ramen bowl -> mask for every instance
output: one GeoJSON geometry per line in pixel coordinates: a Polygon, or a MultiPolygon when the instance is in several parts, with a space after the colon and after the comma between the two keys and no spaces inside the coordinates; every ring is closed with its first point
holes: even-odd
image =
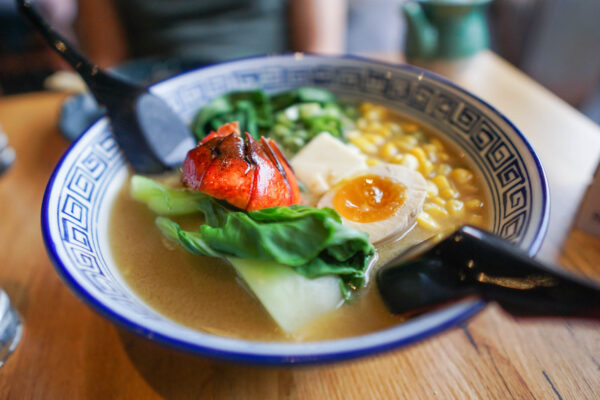
{"type": "MultiPolygon", "coordinates": [[[[540,247],[548,222],[548,186],[539,159],[523,135],[509,120],[488,104],[440,77],[410,66],[392,65],[351,57],[331,57],[295,54],[251,58],[229,62],[184,73],[154,85],[150,90],[167,101],[183,120],[190,122],[198,109],[219,95],[236,90],[264,89],[268,94],[307,85],[328,89],[344,100],[357,100],[378,103],[414,120],[443,136],[445,141],[462,152],[480,176],[488,200],[490,231],[534,255],[540,247]]],[[[262,342],[220,336],[188,328],[160,314],[143,301],[126,283],[115,264],[109,243],[109,218],[112,206],[129,173],[125,160],[111,133],[108,121],[103,117],[92,125],[70,148],[58,164],[47,186],[42,209],[42,229],[48,252],[64,282],[88,305],[115,323],[130,329],[148,339],[198,354],[236,361],[265,364],[301,364],[345,360],[401,347],[448,329],[473,315],[485,305],[483,301],[467,299],[421,315],[387,329],[355,337],[311,342],[262,342]]]]}

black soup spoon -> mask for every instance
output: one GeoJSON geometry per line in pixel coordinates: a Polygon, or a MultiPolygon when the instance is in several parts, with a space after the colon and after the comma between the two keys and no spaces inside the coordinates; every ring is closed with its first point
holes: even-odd
{"type": "Polygon", "coordinates": [[[472,226],[464,226],[443,239],[430,239],[411,248],[381,268],[377,275],[378,288],[386,306],[393,314],[414,314],[471,295],[476,295],[487,301],[494,301],[511,314],[519,316],[555,316],[600,319],[600,286],[594,282],[571,274],[559,268],[538,262],[510,243],[472,226]]]}
{"type": "Polygon", "coordinates": [[[178,167],[183,161],[188,151],[196,145],[189,129],[167,104],[160,98],[150,93],[147,89],[121,79],[107,73],[92,63],[83,56],[58,33],[47,24],[28,0],[16,0],[19,11],[31,22],[52,48],[66,60],[83,79],[98,102],[106,107],[114,136],[128,161],[136,172],[146,174],[160,173],[178,167]]]}

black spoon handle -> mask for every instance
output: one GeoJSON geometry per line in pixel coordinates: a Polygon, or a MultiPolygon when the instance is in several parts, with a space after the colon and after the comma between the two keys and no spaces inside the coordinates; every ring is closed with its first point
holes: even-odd
{"type": "Polygon", "coordinates": [[[444,261],[460,267],[464,282],[487,300],[497,301],[505,310],[515,315],[526,316],[567,316],[600,319],[600,286],[594,282],[571,274],[562,269],[544,264],[531,258],[525,253],[511,244],[495,236],[475,228],[467,226],[455,233],[442,251],[444,261]],[[450,245],[453,240],[455,246],[450,245]]]}
{"type": "Polygon", "coordinates": [[[17,6],[22,15],[27,18],[55,51],[76,70],[88,86],[98,101],[104,104],[112,99],[116,93],[124,93],[143,90],[135,85],[107,74],[97,66],[91,62],[75,49],[73,45],[71,44],[48,24],[35,9],[29,0],[16,0],[17,6]]]}

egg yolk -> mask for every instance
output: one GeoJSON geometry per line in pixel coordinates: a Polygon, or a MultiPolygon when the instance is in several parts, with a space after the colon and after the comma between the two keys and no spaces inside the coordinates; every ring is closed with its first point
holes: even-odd
{"type": "Polygon", "coordinates": [[[371,174],[348,179],[340,183],[332,202],[334,209],[342,216],[347,219],[355,222],[366,223],[378,221],[386,219],[390,217],[401,207],[405,200],[405,194],[406,186],[389,178],[371,174]]]}

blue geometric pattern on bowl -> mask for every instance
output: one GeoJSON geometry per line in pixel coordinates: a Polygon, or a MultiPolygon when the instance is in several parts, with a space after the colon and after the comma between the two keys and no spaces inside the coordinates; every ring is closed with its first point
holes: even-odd
{"type": "MultiPolygon", "coordinates": [[[[262,88],[270,93],[305,85],[328,88],[344,99],[377,102],[398,111],[436,130],[463,152],[484,180],[488,194],[492,231],[534,254],[541,244],[548,220],[548,197],[546,180],[539,161],[527,141],[511,123],[487,104],[440,78],[412,67],[388,65],[360,59],[289,55],[254,58],[227,63],[187,73],[155,85],[151,90],[168,101],[185,120],[190,121],[197,109],[215,97],[228,91],[262,88]]],[[[48,185],[43,205],[42,225],[48,251],[62,277],[78,295],[108,317],[144,335],[181,348],[209,355],[244,361],[280,364],[340,360],[400,346],[423,338],[463,320],[482,307],[480,301],[464,301],[389,329],[355,338],[309,343],[263,343],[220,337],[189,329],[167,319],[142,302],[121,278],[114,264],[108,242],[108,221],[111,205],[129,171],[105,120],[99,120],[70,149],[57,167],[48,185]]]]}

